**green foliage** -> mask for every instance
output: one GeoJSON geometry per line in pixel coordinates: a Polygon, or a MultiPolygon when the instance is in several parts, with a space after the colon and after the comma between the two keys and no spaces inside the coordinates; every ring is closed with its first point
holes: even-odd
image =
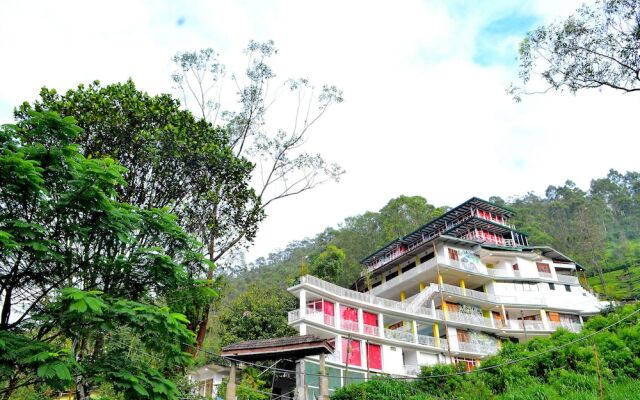
{"type": "MultiPolygon", "coordinates": [[[[260,377],[261,370],[252,367],[248,367],[240,370],[240,380],[236,385],[236,398],[239,400],[268,400],[271,396],[269,394],[271,389],[266,378],[270,376],[269,374],[263,374],[260,377]]],[[[228,378],[225,378],[219,387],[218,390],[219,395],[224,395],[226,392],[228,382],[228,378]]]]}
{"type": "Polygon", "coordinates": [[[180,392],[169,378],[190,364],[191,358],[183,349],[194,341],[186,317],[165,305],[163,298],[181,289],[199,286],[194,278],[211,266],[198,251],[200,245],[176,224],[176,218],[163,209],[137,207],[118,201],[118,192],[124,183],[123,168],[111,159],[84,157],[73,143],[81,133],[71,117],[63,118],[52,112],[29,111],[28,116],[16,125],[4,126],[0,131],[0,289],[3,301],[0,323],[0,393],[8,397],[18,387],[32,388],[34,393],[49,389],[58,390],[75,387],[82,399],[100,385],[106,385],[132,399],[175,399],[180,392]]]}
{"type": "MultiPolygon", "coordinates": [[[[638,2],[634,0],[599,0],[592,4],[583,6],[565,20],[540,27],[529,33],[520,45],[520,77],[526,86],[533,74],[538,75],[547,83],[549,89],[560,90],[568,89],[572,93],[585,89],[607,87],[627,93],[640,91],[640,62],[637,56],[637,50],[640,46],[640,35],[638,31],[638,2]]],[[[512,87],[511,91],[517,101],[528,92],[521,88],[512,87]]]]}
{"type": "Polygon", "coordinates": [[[396,400],[400,399],[415,400],[427,400],[436,398],[421,392],[412,382],[408,382],[388,380],[381,379],[368,381],[364,383],[352,385],[336,390],[335,394],[331,396],[331,400],[360,400],[364,399],[371,400],[396,400]]]}
{"type": "Polygon", "coordinates": [[[344,251],[333,245],[330,245],[311,262],[311,274],[325,280],[336,283],[344,272],[344,267],[345,255],[344,251]]]}
{"type": "Polygon", "coordinates": [[[284,290],[266,286],[262,284],[254,284],[220,311],[218,319],[222,329],[220,333],[222,345],[243,341],[295,335],[296,331],[287,325],[287,312],[297,307],[298,300],[293,296],[284,290]]]}

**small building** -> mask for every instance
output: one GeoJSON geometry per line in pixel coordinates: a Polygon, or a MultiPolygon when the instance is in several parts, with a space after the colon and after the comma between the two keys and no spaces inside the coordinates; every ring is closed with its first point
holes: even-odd
{"type": "Polygon", "coordinates": [[[196,391],[199,395],[216,399],[217,398],[223,399],[225,394],[219,393],[218,389],[224,379],[228,378],[230,370],[229,366],[224,366],[212,363],[203,366],[189,373],[188,377],[190,381],[197,385],[196,391]]]}

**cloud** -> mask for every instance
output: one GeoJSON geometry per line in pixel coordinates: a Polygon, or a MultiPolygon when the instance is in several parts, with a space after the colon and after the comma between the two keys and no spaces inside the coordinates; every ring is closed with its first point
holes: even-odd
{"type": "MultiPolygon", "coordinates": [[[[508,196],[543,190],[550,184],[561,184],[569,177],[584,187],[592,177],[604,176],[609,168],[637,170],[633,133],[637,99],[608,91],[581,93],[578,97],[560,93],[529,97],[517,105],[504,91],[517,75],[512,59],[522,34],[533,25],[560,18],[578,7],[580,1],[528,1],[514,5],[512,1],[472,2],[430,1],[261,1],[201,0],[184,2],[104,2],[97,6],[88,2],[62,2],[4,1],[0,15],[0,51],[6,58],[0,80],[0,118],[8,122],[11,104],[35,97],[41,85],[65,89],[97,78],[107,83],[132,77],[139,87],[154,93],[171,91],[171,57],[175,52],[210,47],[221,53],[230,70],[244,70],[243,50],[249,39],[274,40],[280,51],[273,65],[280,78],[308,76],[316,83],[334,83],[344,90],[345,102],[332,109],[315,128],[308,146],[348,170],[340,184],[327,184],[309,193],[274,204],[248,258],[255,258],[290,241],[312,235],[350,215],[381,208],[390,198],[403,194],[421,195],[437,205],[454,205],[472,196],[508,196]]],[[[287,127],[292,115],[284,108],[270,116],[271,127],[287,127]]]]}

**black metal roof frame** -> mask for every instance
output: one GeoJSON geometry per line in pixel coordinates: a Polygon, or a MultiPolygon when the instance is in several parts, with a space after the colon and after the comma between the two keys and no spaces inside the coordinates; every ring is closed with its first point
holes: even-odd
{"type": "MultiPolygon", "coordinates": [[[[456,220],[470,211],[472,206],[474,206],[501,216],[510,217],[514,215],[514,211],[491,202],[473,196],[472,198],[445,213],[441,216],[433,219],[407,235],[401,238],[395,239],[386,245],[359,261],[363,264],[371,260],[390,253],[398,246],[391,247],[394,243],[401,244],[409,244],[415,242],[425,234],[428,236],[441,229],[449,222],[456,220]]],[[[502,226],[498,224],[493,224],[496,226],[502,226]]]]}

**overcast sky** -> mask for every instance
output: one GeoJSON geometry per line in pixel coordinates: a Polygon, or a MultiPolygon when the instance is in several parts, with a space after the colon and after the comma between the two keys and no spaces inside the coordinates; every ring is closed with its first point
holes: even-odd
{"type": "MultiPolygon", "coordinates": [[[[526,98],[518,105],[504,91],[517,76],[517,46],[526,31],[567,15],[581,3],[576,1],[350,1],[237,1],[215,0],[185,1],[0,1],[0,122],[11,122],[11,109],[22,101],[34,99],[42,85],[62,90],[97,79],[105,83],[134,79],[138,87],[151,93],[171,92],[172,54],[212,46],[231,69],[241,67],[242,51],[250,39],[262,41],[273,39],[280,50],[273,66],[280,77],[309,76],[313,82],[335,84],[344,91],[345,102],[331,109],[314,129],[309,148],[340,164],[347,172],[339,183],[327,184],[311,192],[273,204],[247,259],[250,260],[336,224],[348,216],[380,208],[391,198],[403,194],[425,196],[432,204],[453,206],[471,197],[524,195],[527,191],[543,192],[547,185],[571,179],[586,189],[591,178],[604,176],[611,167],[622,171],[638,170],[638,96],[596,91],[575,95],[554,93],[526,98]]],[[[272,124],[285,123],[287,115],[274,115],[272,124]]]]}

